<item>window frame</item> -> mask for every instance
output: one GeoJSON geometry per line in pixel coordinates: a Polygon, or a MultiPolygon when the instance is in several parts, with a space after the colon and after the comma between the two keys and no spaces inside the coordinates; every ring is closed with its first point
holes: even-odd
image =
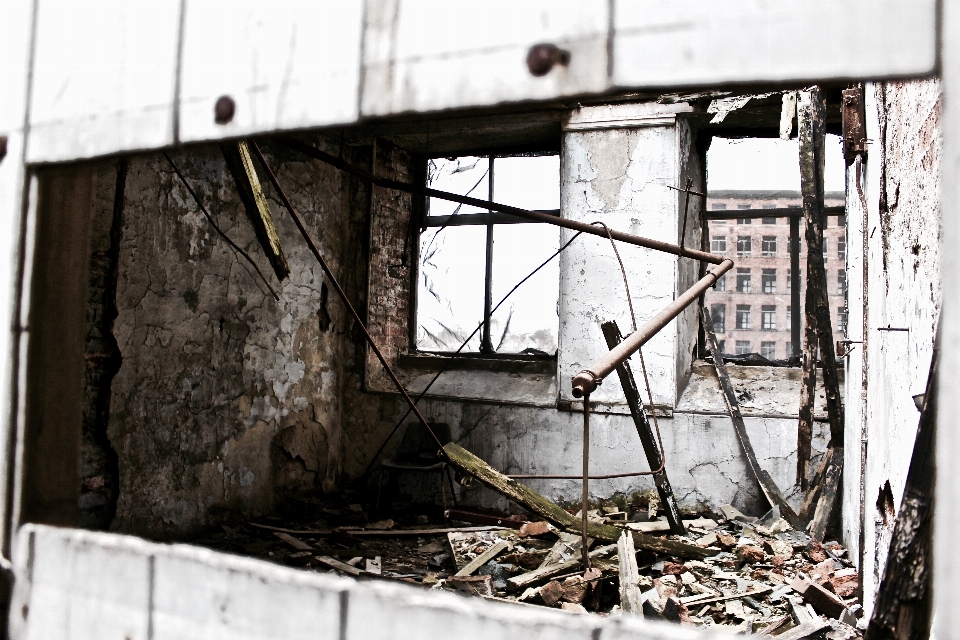
{"type": "MultiPolygon", "coordinates": [[[[416,252],[412,271],[410,317],[410,353],[434,356],[453,356],[455,351],[420,350],[417,345],[417,334],[419,323],[418,289],[421,265],[419,248],[421,236],[427,229],[454,226],[483,226],[487,227],[484,273],[484,299],[479,352],[465,351],[455,354],[459,358],[485,358],[519,360],[556,360],[556,354],[544,355],[516,353],[499,353],[492,347],[490,318],[492,309],[493,241],[495,227],[510,224],[532,224],[547,225],[545,223],[491,211],[480,213],[456,214],[441,216],[429,216],[430,197],[422,196],[415,217],[417,221],[416,239],[413,244],[416,252]]],[[[426,187],[429,178],[427,168],[431,160],[469,157],[486,158],[488,162],[488,187],[487,200],[492,202],[495,185],[495,161],[499,158],[561,156],[559,149],[545,149],[538,151],[490,151],[479,153],[467,151],[437,155],[423,156],[418,164],[422,167],[416,179],[426,187]]],[[[539,210],[533,210],[560,218],[561,209],[539,210]]],[[[561,176],[558,175],[557,190],[561,190],[561,176]]],[[[559,317],[556,325],[559,332],[559,317]]]]}

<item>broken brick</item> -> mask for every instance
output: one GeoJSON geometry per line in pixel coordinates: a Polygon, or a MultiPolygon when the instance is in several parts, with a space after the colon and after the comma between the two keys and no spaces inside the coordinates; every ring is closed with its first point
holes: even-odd
{"type": "Polygon", "coordinates": [[[541,599],[547,607],[554,607],[564,595],[564,590],[560,583],[556,581],[550,581],[541,588],[539,594],[541,599]]]}
{"type": "Polygon", "coordinates": [[[737,556],[740,561],[747,564],[752,564],[761,562],[766,558],[763,550],[758,547],[751,545],[742,545],[737,550],[737,556]]]}

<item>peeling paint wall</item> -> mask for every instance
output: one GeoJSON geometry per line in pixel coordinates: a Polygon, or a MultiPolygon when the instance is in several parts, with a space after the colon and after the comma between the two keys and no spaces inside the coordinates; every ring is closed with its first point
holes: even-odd
{"type": "MultiPolygon", "coordinates": [[[[342,388],[352,354],[353,329],[339,301],[331,300],[320,268],[268,184],[263,182],[292,273],[282,284],[277,283],[240,204],[234,184],[216,147],[202,147],[176,153],[172,156],[221,228],[256,261],[281,298],[276,302],[247,262],[217,235],[162,156],[131,158],[127,180],[116,292],[117,318],[113,329],[123,362],[113,382],[108,438],[120,458],[120,492],[113,529],[152,536],[178,536],[227,518],[256,516],[272,509],[284,494],[337,488],[341,468],[342,388]]],[[[335,273],[354,273],[363,256],[358,252],[367,205],[364,194],[332,167],[270,147],[264,149],[278,178],[335,273]]],[[[347,274],[345,286],[362,308],[361,280],[347,274]]]]}
{"type": "MultiPolygon", "coordinates": [[[[844,501],[844,534],[853,549],[860,548],[865,606],[868,616],[882,575],[894,520],[886,509],[891,502],[899,510],[919,418],[912,395],[924,393],[940,307],[940,85],[934,80],[901,83],[868,84],[865,88],[869,149],[860,184],[866,206],[866,216],[851,217],[851,254],[855,237],[866,250],[854,265],[861,279],[865,261],[867,288],[850,289],[849,306],[854,310],[867,305],[860,326],[850,325],[850,339],[865,339],[866,375],[862,356],[850,361],[846,405],[853,416],[848,422],[847,439],[857,453],[845,470],[844,501]],[[861,491],[858,480],[861,434],[865,438],[866,466],[863,472],[863,530],[860,538],[861,491]]],[[[848,209],[863,212],[854,166],[848,168],[848,209]]]]}

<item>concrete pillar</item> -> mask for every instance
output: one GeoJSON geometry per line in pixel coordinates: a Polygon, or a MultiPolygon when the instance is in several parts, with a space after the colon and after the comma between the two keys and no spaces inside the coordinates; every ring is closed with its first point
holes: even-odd
{"type": "MultiPolygon", "coordinates": [[[[702,191],[703,177],[689,124],[677,115],[692,109],[687,105],[665,105],[648,103],[583,107],[571,113],[564,125],[561,176],[561,216],[590,223],[599,221],[613,229],[679,245],[686,194],[669,187],[684,187],[689,176],[694,191],[702,191]]],[[[599,324],[615,319],[625,335],[632,330],[629,308],[619,264],[608,240],[586,235],[576,240],[561,256],[559,383],[561,400],[573,401],[569,380],[607,350],[599,324]]],[[[626,271],[638,327],[648,320],[697,279],[699,266],[692,260],[624,244],[617,245],[626,271]]],[[[654,337],[643,350],[655,404],[672,409],[686,381],[697,336],[696,308],[691,307],[654,337]]],[[[685,245],[699,248],[701,199],[690,197],[685,245]]],[[[591,396],[597,405],[626,403],[614,375],[591,396]]],[[[639,357],[633,356],[634,371],[640,376],[639,357]]],[[[562,242],[569,240],[574,233],[564,230],[562,242]]]]}

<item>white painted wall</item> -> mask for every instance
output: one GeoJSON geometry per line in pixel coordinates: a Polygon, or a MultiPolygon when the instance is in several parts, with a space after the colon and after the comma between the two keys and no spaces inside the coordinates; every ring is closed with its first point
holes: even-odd
{"type": "Polygon", "coordinates": [[[19,531],[14,558],[17,579],[11,612],[10,637],[16,640],[63,638],[73,640],[201,640],[232,639],[411,640],[428,637],[448,637],[466,640],[513,639],[522,640],[615,640],[631,638],[688,640],[702,636],[693,629],[668,623],[657,623],[629,616],[602,618],[519,604],[494,603],[385,580],[362,581],[315,573],[183,545],[162,545],[127,536],[27,525],[19,531]]]}
{"type": "Polygon", "coordinates": [[[847,361],[846,396],[847,417],[843,500],[845,543],[859,552],[864,589],[864,607],[869,615],[883,574],[894,521],[877,507],[880,492],[889,481],[894,507],[899,510],[920,415],[911,396],[925,391],[941,299],[940,277],[939,150],[939,84],[930,80],[910,83],[868,84],[865,91],[869,153],[860,175],[867,216],[857,190],[855,166],[848,169],[848,257],[849,308],[863,314],[859,320],[850,315],[849,338],[866,340],[847,361]],[[865,439],[866,463],[861,475],[861,439],[865,439]],[[866,357],[865,396],[863,363],[866,357]],[[889,327],[908,331],[885,331],[889,327]],[[866,269],[866,289],[862,285],[866,269]]]}

